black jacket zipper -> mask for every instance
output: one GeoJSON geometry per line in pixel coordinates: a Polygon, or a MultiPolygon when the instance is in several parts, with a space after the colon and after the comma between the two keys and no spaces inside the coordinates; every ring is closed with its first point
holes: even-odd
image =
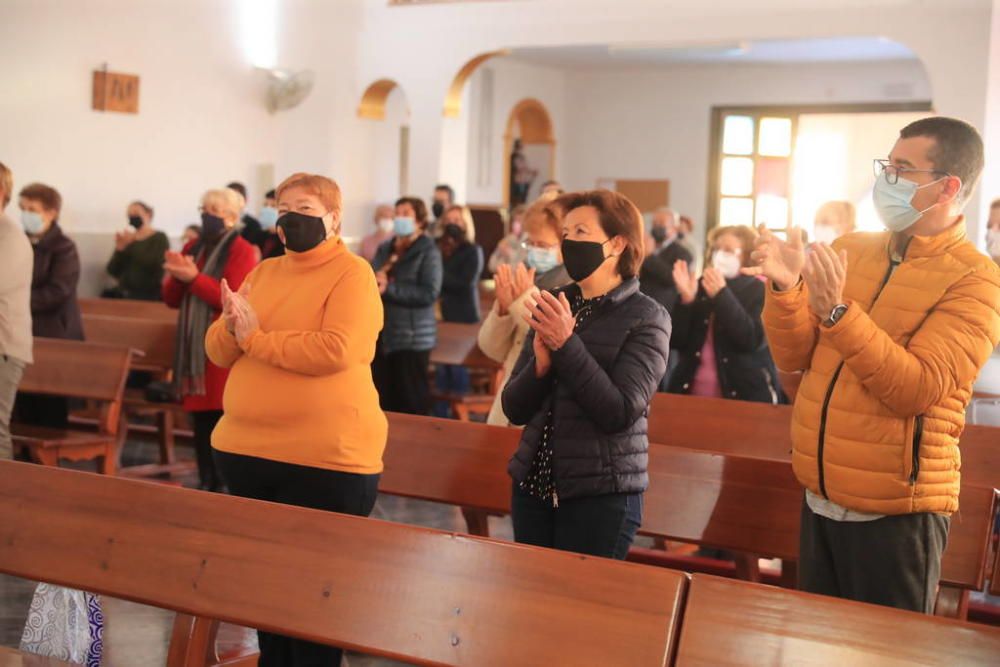
{"type": "MultiPolygon", "coordinates": [[[[822,497],[829,499],[825,485],[825,477],[823,459],[828,411],[834,389],[843,369],[844,364],[842,360],[837,366],[826,392],[822,406],[818,439],[817,458],[819,486],[822,497]]],[[[894,271],[903,261],[898,262],[892,259],[890,249],[890,262],[889,267],[881,282],[873,300],[870,310],[874,308],[875,304],[886,286],[894,271]]],[[[902,255],[905,260],[905,247],[902,255]]]]}
{"type": "Polygon", "coordinates": [[[924,419],[923,415],[918,415],[915,419],[911,458],[912,456],[912,466],[909,481],[911,485],[915,484],[919,474],[920,464],[919,453],[920,443],[922,439],[924,424],[924,419]]]}

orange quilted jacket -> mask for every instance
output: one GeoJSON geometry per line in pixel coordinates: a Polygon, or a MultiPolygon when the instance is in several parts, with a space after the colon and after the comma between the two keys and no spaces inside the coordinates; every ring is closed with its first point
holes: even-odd
{"type": "Polygon", "coordinates": [[[848,269],[844,298],[850,309],[835,326],[826,329],[809,310],[805,284],[785,293],[769,288],[762,317],[776,365],[785,371],[805,371],[792,414],[793,468],[803,486],[849,509],[884,514],[931,512],[949,514],[957,510],[960,482],[959,440],[974,380],[1000,340],[1000,268],[968,242],[963,218],[951,228],[933,237],[912,237],[897,267],[890,261],[890,233],[848,235],[834,244],[836,250],[847,249],[848,269]]]}

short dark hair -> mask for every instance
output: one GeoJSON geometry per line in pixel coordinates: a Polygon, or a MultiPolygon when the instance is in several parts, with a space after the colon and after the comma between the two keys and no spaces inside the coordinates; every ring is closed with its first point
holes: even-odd
{"type": "Polygon", "coordinates": [[[928,158],[933,164],[936,170],[961,179],[963,185],[958,197],[961,202],[967,201],[978,181],[984,167],[984,148],[982,139],[978,131],[971,125],[961,120],[947,117],[931,117],[918,120],[904,127],[900,132],[900,138],[927,137],[934,140],[934,145],[928,153],[928,158]]]}
{"type": "Polygon", "coordinates": [[[441,191],[445,191],[448,195],[448,199],[449,203],[454,203],[455,199],[455,194],[453,189],[450,185],[444,184],[440,184],[435,187],[435,192],[441,191]]]}
{"type": "Polygon", "coordinates": [[[244,184],[237,182],[230,182],[226,187],[237,192],[243,196],[244,200],[248,199],[247,198],[247,190],[244,184]]]}
{"type": "Polygon", "coordinates": [[[637,275],[644,256],[644,223],[641,213],[634,203],[622,194],[607,189],[567,193],[550,204],[565,216],[575,209],[589,206],[596,209],[602,229],[608,237],[622,236],[626,241],[626,247],[618,261],[618,273],[625,279],[629,279],[637,275]]]}
{"type": "Polygon", "coordinates": [[[137,206],[141,208],[151,219],[152,219],[154,211],[152,207],[140,200],[135,200],[130,203],[130,206],[137,206]]]}
{"type": "Polygon", "coordinates": [[[265,194],[265,199],[276,199],[276,193],[275,189],[270,189],[272,190],[268,190],[265,194]]]}
{"type": "Polygon", "coordinates": [[[19,196],[31,200],[40,202],[46,210],[54,210],[58,215],[61,211],[62,199],[58,191],[51,187],[40,183],[33,183],[26,186],[20,191],[19,196]]]}
{"type": "Polygon", "coordinates": [[[426,224],[428,217],[427,208],[423,200],[417,197],[409,196],[399,198],[393,205],[397,207],[403,204],[408,204],[413,208],[416,218],[417,224],[422,226],[426,224]]]}

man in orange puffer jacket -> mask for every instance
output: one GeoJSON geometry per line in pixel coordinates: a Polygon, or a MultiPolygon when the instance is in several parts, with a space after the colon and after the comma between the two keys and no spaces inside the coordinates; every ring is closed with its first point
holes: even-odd
{"type": "Polygon", "coordinates": [[[800,586],[803,590],[931,613],[951,514],[958,509],[960,456],[958,444],[974,380],[1000,340],[1000,269],[968,240],[963,210],[983,169],[983,143],[975,128],[959,120],[935,116],[905,126],[887,160],[877,160],[873,199],[887,232],[850,234],[829,246],[817,243],[806,254],[799,229],[791,228],[785,241],[764,229],[753,257],[756,265],[746,271],[770,279],[762,320],[778,368],[805,372],[793,409],[793,469],[806,490],[802,513],[800,547],[800,586]]]}

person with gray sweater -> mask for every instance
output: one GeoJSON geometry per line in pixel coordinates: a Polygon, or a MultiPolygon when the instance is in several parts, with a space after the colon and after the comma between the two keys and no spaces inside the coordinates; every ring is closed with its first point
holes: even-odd
{"type": "Polygon", "coordinates": [[[33,253],[31,244],[22,226],[8,217],[3,211],[10,202],[13,185],[12,172],[0,162],[0,245],[4,250],[4,260],[0,265],[0,459],[12,459],[12,445],[10,433],[10,418],[18,386],[25,366],[33,361],[32,354],[31,284],[33,272],[33,253]]]}

